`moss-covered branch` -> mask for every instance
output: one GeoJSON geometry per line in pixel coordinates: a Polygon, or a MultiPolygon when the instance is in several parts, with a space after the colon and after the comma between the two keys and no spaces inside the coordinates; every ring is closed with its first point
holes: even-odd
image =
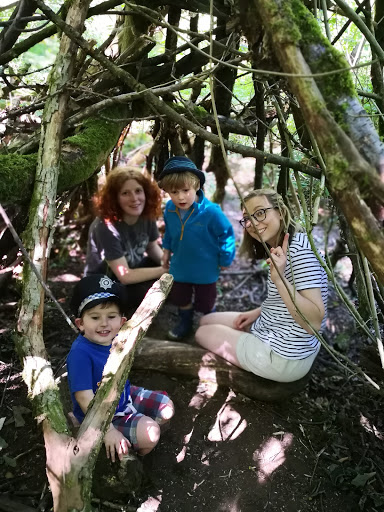
{"type": "MultiPolygon", "coordinates": [[[[79,132],[65,139],[62,146],[58,184],[58,194],[86,180],[102,165],[115,146],[125,122],[115,122],[95,117],[85,121],[79,132]]],[[[5,205],[14,204],[23,206],[28,205],[31,197],[37,162],[37,153],[29,155],[12,154],[0,155],[0,202],[5,205]]],[[[121,106],[108,109],[103,112],[107,118],[122,118],[128,111],[128,107],[121,106]]]]}
{"type": "Polygon", "coordinates": [[[291,89],[297,98],[302,109],[307,123],[313,133],[326,161],[326,175],[329,189],[350,224],[360,248],[370,262],[379,281],[384,284],[384,264],[382,256],[384,249],[384,235],[372,212],[364,201],[368,187],[371,194],[376,194],[378,201],[384,197],[383,186],[376,172],[360,154],[351,140],[337,123],[328,110],[324,99],[314,79],[310,77],[310,69],[298,45],[300,38],[300,31],[296,22],[296,8],[301,8],[302,4],[296,0],[288,0],[282,3],[275,0],[253,0],[259,12],[264,26],[282,68],[286,73],[290,73],[289,81],[291,89]],[[295,7],[295,15],[292,10],[288,7],[295,7]]]}
{"type": "MultiPolygon", "coordinates": [[[[384,156],[384,146],[371,120],[360,103],[353,83],[352,76],[348,70],[343,72],[314,79],[325,101],[328,108],[332,113],[336,120],[351,139],[358,150],[370,164],[378,168],[381,160],[384,156]]],[[[318,22],[300,0],[292,0],[292,18],[300,34],[297,42],[305,59],[313,73],[320,73],[340,69],[348,69],[348,64],[345,58],[328,40],[322,32],[318,22]]]]}

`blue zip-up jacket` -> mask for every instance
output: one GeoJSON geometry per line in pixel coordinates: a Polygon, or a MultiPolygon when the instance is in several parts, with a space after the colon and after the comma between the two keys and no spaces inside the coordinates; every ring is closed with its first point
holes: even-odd
{"type": "Polygon", "coordinates": [[[230,266],[235,256],[235,238],[232,226],[222,211],[219,205],[213,203],[206,199],[203,193],[200,189],[197,193],[198,198],[187,212],[182,220],[179,211],[172,201],[167,202],[164,214],[165,226],[165,234],[163,240],[163,248],[172,251],[170,271],[176,282],[184,282],[196,284],[208,284],[216,282],[219,276],[220,268],[230,266]]]}

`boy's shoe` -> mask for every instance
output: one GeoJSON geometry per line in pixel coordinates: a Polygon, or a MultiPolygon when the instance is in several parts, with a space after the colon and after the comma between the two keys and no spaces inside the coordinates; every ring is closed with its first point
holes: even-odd
{"type": "Polygon", "coordinates": [[[181,340],[189,334],[192,329],[193,321],[193,317],[194,311],[192,308],[184,310],[179,309],[179,321],[175,327],[168,331],[168,337],[170,340],[177,341],[181,340]]]}

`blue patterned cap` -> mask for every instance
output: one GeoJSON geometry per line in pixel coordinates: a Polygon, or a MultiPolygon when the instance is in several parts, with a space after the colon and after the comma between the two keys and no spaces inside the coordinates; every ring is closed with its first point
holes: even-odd
{"type": "Polygon", "coordinates": [[[125,312],[125,308],[127,301],[127,292],[125,286],[118,282],[114,281],[106,275],[99,274],[95,274],[84,277],[76,284],[71,301],[71,308],[74,315],[79,318],[83,312],[102,303],[110,301],[115,302],[119,305],[121,312],[125,312]]]}
{"type": "Polygon", "coordinates": [[[205,176],[203,172],[197,168],[194,162],[188,158],[184,156],[175,156],[170,158],[165,162],[164,167],[159,177],[159,180],[170,174],[186,172],[190,172],[198,177],[200,181],[200,188],[202,188],[205,182],[205,176]]]}

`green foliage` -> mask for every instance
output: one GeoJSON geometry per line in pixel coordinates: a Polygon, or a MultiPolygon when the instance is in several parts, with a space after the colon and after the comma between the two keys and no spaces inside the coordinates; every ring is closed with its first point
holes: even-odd
{"type": "MultiPolygon", "coordinates": [[[[42,41],[34,46],[21,56],[20,61],[20,65],[25,64],[29,65],[32,68],[40,68],[48,66],[53,64],[55,60],[57,52],[59,48],[59,41],[56,34],[51,37],[42,41]]],[[[13,64],[16,61],[12,61],[13,64]]]]}
{"type": "Polygon", "coordinates": [[[253,78],[251,73],[240,76],[240,77],[236,79],[233,91],[235,97],[234,98],[232,104],[235,108],[238,107],[242,108],[243,104],[247,104],[250,101],[254,94],[253,78]]]}
{"type": "Polygon", "coordinates": [[[123,155],[125,156],[131,151],[143,145],[151,142],[152,138],[149,134],[143,131],[135,133],[129,134],[126,138],[124,142],[123,149],[123,155]]]}

